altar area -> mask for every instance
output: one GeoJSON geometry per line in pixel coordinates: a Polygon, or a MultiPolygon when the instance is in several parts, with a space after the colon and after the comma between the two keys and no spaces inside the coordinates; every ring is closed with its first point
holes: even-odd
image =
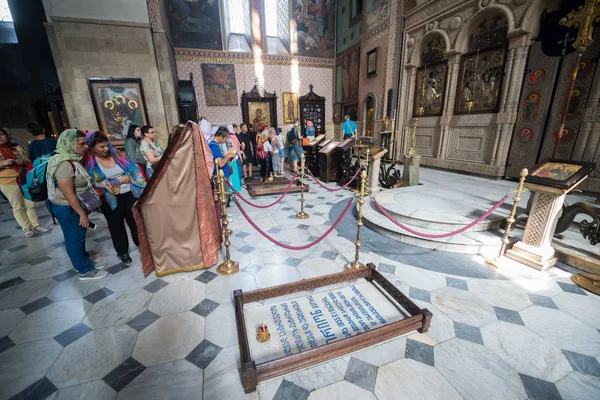
{"type": "MultiPolygon", "coordinates": [[[[480,254],[484,256],[497,255],[501,244],[499,240],[503,235],[502,223],[509,215],[514,194],[510,192],[518,187],[518,182],[509,180],[497,180],[425,168],[420,169],[420,185],[395,189],[386,189],[374,195],[381,207],[398,221],[417,232],[436,236],[452,232],[465,226],[481,216],[505,196],[509,193],[509,198],[497,209],[481,222],[463,233],[445,238],[425,238],[409,232],[397,226],[382,214],[372,202],[367,201],[363,212],[366,225],[379,233],[394,238],[403,243],[434,250],[468,254],[480,254]]],[[[559,247],[579,248],[582,255],[597,254],[600,250],[581,237],[575,226],[564,233],[565,239],[561,240],[555,239],[553,243],[559,247]]],[[[595,197],[577,193],[567,196],[567,203],[571,204],[582,201],[594,203],[595,197]]],[[[531,193],[524,192],[516,215],[524,214],[531,193]]],[[[522,237],[522,225],[510,234],[513,238],[522,237]]],[[[586,216],[577,216],[574,223],[581,221],[586,216]]]]}

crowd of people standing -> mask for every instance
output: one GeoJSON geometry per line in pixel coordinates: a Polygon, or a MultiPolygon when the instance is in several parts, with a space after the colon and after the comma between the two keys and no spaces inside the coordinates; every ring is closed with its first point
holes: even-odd
{"type": "MultiPolygon", "coordinates": [[[[151,126],[129,125],[124,154],[113,146],[108,135],[100,131],[64,130],[57,139],[47,135],[39,124],[31,123],[26,126],[33,138],[26,149],[13,140],[6,129],[0,127],[0,190],[10,203],[16,220],[27,237],[50,232],[50,229],[40,224],[34,202],[28,199],[20,186],[19,177],[37,159],[45,161],[37,166],[43,167],[47,192],[46,207],[62,228],[67,254],[81,280],[99,279],[108,275],[103,269],[106,265],[93,264],[86,249],[85,242],[87,230],[96,226],[89,221],[89,214],[94,211],[101,212],[105,217],[116,254],[122,263],[130,263],[128,228],[133,242],[139,247],[137,226],[131,209],[143,191],[165,151],[156,140],[156,130],[151,126]]],[[[297,118],[284,136],[282,130],[263,123],[259,127],[249,123],[213,126],[203,118],[199,123],[203,136],[207,140],[216,165],[223,170],[228,181],[234,190],[241,191],[245,182],[253,179],[253,166],[260,166],[260,181],[270,181],[283,174],[285,160],[289,162],[291,171],[297,174],[299,161],[303,153],[303,141],[314,139],[315,129],[311,121],[307,121],[305,132],[301,134],[300,123],[297,118]]],[[[184,125],[174,125],[169,140],[183,130],[184,125]]]]}

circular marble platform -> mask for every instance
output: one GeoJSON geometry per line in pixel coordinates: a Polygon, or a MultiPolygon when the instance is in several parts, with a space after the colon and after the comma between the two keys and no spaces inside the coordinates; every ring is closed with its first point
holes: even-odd
{"type": "MultiPolygon", "coordinates": [[[[456,231],[480,217],[496,204],[506,193],[502,194],[497,191],[490,191],[480,194],[471,193],[473,187],[458,187],[451,190],[433,183],[411,187],[385,190],[375,195],[377,202],[398,221],[417,232],[435,235],[456,231]]],[[[372,229],[405,243],[425,248],[458,253],[480,254],[494,253],[501,245],[501,233],[499,229],[502,222],[508,215],[510,202],[505,203],[505,208],[500,208],[466,232],[446,238],[425,238],[408,232],[393,223],[379,211],[371,201],[368,199],[363,210],[364,223],[372,229]]]]}

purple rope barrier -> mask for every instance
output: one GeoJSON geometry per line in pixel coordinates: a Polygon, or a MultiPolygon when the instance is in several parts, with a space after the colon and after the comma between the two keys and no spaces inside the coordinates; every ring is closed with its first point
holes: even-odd
{"type": "Polygon", "coordinates": [[[421,237],[430,238],[445,238],[453,236],[461,233],[466,231],[480,222],[486,218],[491,214],[505,202],[509,195],[507,195],[492,207],[492,208],[479,218],[462,228],[455,231],[444,234],[440,234],[434,235],[430,234],[426,234],[415,231],[407,227],[393,218],[388,212],[379,205],[375,198],[372,198],[373,203],[375,204],[378,210],[392,222],[401,228],[413,234],[421,237]]]}
{"type": "Polygon", "coordinates": [[[304,250],[314,246],[320,242],[332,232],[337,226],[341,221],[351,207],[353,202],[354,198],[350,199],[346,207],[343,211],[339,217],[334,223],[322,236],[318,238],[314,241],[308,244],[301,246],[293,246],[287,245],[278,241],[271,237],[265,232],[258,227],[250,218],[243,209],[235,197],[234,196],[234,201],[242,214],[254,229],[258,231],[261,235],[273,243],[277,245],[286,249],[293,250],[304,250]]]}
{"type": "Polygon", "coordinates": [[[290,181],[290,182],[283,194],[277,199],[272,203],[268,205],[258,205],[251,202],[243,197],[240,192],[236,191],[232,186],[226,179],[225,182],[231,190],[233,190],[236,195],[243,201],[249,205],[253,207],[261,209],[265,209],[271,207],[281,201],[288,193],[291,188],[294,181],[297,175],[295,173],[294,175],[290,181]]]}
{"type": "Polygon", "coordinates": [[[323,188],[327,190],[332,192],[336,192],[344,189],[354,181],[360,173],[362,169],[362,167],[358,169],[356,173],[352,178],[352,179],[348,181],[345,185],[341,186],[340,188],[332,189],[322,184],[312,173],[308,168],[307,170],[308,172],[315,182],[323,188]]]}

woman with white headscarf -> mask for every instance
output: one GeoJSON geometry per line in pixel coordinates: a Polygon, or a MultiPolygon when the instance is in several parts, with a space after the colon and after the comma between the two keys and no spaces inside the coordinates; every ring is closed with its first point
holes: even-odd
{"type": "Polygon", "coordinates": [[[213,132],[210,124],[209,121],[203,118],[200,122],[199,120],[199,126],[202,133],[207,142],[211,142],[210,141],[215,133],[213,132]]]}

